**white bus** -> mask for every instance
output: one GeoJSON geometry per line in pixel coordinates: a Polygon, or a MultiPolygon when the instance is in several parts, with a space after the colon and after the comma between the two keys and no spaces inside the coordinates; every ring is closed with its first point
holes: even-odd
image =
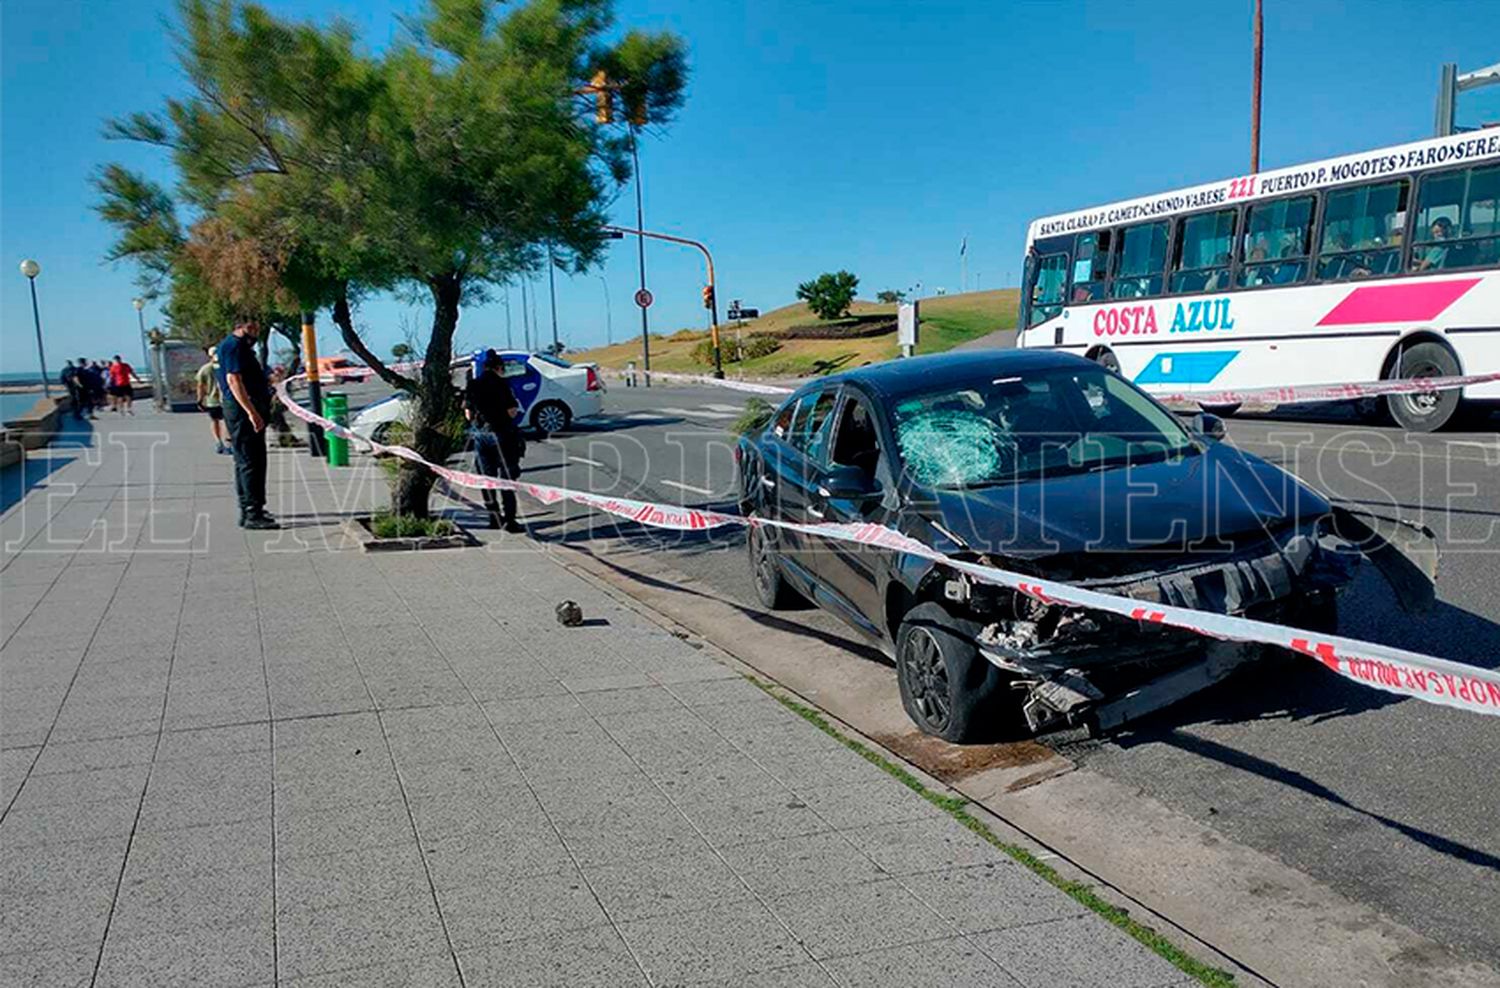
{"type": "MultiPolygon", "coordinates": [[[[1251,175],[1040,219],[1029,224],[1018,346],[1078,351],[1151,391],[1189,392],[1500,372],[1500,129],[1467,133],[1251,175]]],[[[1500,381],[1451,392],[1385,398],[1391,416],[1406,429],[1426,432],[1445,424],[1463,399],[1500,398],[1500,381]]]]}

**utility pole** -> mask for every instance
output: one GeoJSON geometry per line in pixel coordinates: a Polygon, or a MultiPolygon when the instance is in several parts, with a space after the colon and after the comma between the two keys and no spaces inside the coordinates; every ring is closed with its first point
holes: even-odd
{"type": "Polygon", "coordinates": [[[612,319],[611,306],[607,278],[602,275],[598,275],[599,279],[603,287],[606,312],[606,346],[612,345],[612,319]]]}
{"type": "Polygon", "coordinates": [[[559,356],[561,352],[558,330],[555,287],[555,261],[552,244],[548,242],[548,266],[552,332],[553,356],[559,356]]]}
{"type": "Polygon", "coordinates": [[[1448,136],[1456,132],[1456,118],[1457,98],[1460,92],[1500,84],[1500,63],[1465,73],[1459,73],[1457,64],[1447,63],[1441,66],[1440,84],[1436,107],[1435,136],[1448,136]]]}
{"type": "Polygon", "coordinates": [[[1262,78],[1263,44],[1263,19],[1262,0],[1255,0],[1253,30],[1252,98],[1251,107],[1251,146],[1250,169],[1252,174],[1259,172],[1260,150],[1262,78]]]}
{"type": "Polygon", "coordinates": [[[602,229],[609,237],[619,239],[631,233],[643,239],[647,237],[693,247],[700,251],[704,257],[706,265],[707,284],[703,290],[703,301],[710,314],[711,335],[715,367],[715,378],[723,377],[717,306],[715,271],[711,254],[705,244],[691,239],[649,231],[639,228],[633,230],[606,224],[602,229]]]}
{"type": "MultiPolygon", "coordinates": [[[[318,415],[323,415],[322,392],[319,369],[315,321],[315,312],[311,310],[301,310],[301,329],[305,371],[311,410],[318,415]]],[[[322,427],[310,422],[308,426],[309,454],[314,457],[326,456],[325,438],[322,427]]]]}
{"type": "MultiPolygon", "coordinates": [[[[637,214],[639,281],[639,289],[641,293],[647,293],[645,257],[642,184],[638,153],[637,126],[632,122],[630,126],[631,150],[634,170],[637,214]]],[[[648,306],[638,305],[641,315],[643,368],[645,372],[645,385],[650,388],[649,325],[648,306]]]]}

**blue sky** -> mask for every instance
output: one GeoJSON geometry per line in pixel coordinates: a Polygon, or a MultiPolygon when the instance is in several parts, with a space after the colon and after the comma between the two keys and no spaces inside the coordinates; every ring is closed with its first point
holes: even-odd
{"type": "MultiPolygon", "coordinates": [[[[1044,3],[774,0],[619,0],[620,25],[679,31],[689,42],[694,70],[685,111],[665,138],[643,143],[647,227],[706,240],[715,252],[721,295],[766,309],[791,301],[797,281],[843,266],[858,274],[866,297],[885,287],[959,288],[959,239],[968,235],[970,288],[1013,284],[1019,272],[1025,225],[1038,215],[1244,173],[1248,158],[1250,0],[1160,0],[1044,3]]],[[[50,369],[76,353],[139,355],[131,267],[101,263],[111,233],[91,214],[88,175],[112,159],[169,179],[166,159],[149,149],[105,142],[99,124],[109,116],[158,106],[163,96],[183,89],[162,24],[171,0],[4,0],[0,19],[0,370],[34,370],[36,358],[22,258],[33,255],[44,267],[38,282],[50,369]]],[[[1267,0],[1262,166],[1273,167],[1429,136],[1439,63],[1474,68],[1500,60],[1500,12],[1487,0],[1267,0]]],[[[583,346],[605,340],[607,280],[615,340],[639,331],[634,244],[617,244],[598,273],[558,280],[558,317],[564,341],[583,346]]],[[[653,331],[706,325],[697,254],[667,245],[647,245],[653,331]]],[[[278,14],[352,21],[371,48],[381,48],[420,0],[269,0],[278,14]]],[[[378,298],[364,304],[357,319],[382,353],[403,337],[403,321],[425,330],[427,312],[378,298]]],[[[458,336],[463,344],[505,344],[505,309],[498,301],[464,311],[458,336]]],[[[1461,97],[1460,122],[1500,121],[1500,86],[1461,97]]],[[[617,222],[633,222],[633,198],[626,188],[614,208],[617,222]]],[[[511,290],[513,333],[521,341],[520,294],[511,290]]],[[[544,277],[537,312],[551,334],[544,277]]]]}

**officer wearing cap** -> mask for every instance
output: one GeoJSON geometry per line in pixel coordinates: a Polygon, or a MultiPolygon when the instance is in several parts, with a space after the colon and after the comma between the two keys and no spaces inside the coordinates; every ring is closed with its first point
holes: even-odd
{"type": "MultiPolygon", "coordinates": [[[[495,350],[487,350],[476,362],[476,371],[466,389],[464,408],[465,417],[471,424],[476,456],[477,471],[485,475],[513,480],[519,478],[521,461],[525,446],[520,431],[520,406],[503,374],[503,359],[495,350]]],[[[498,506],[494,490],[483,490],[482,494],[493,526],[515,534],[526,530],[517,522],[517,502],[514,490],[501,490],[498,506]]]]}

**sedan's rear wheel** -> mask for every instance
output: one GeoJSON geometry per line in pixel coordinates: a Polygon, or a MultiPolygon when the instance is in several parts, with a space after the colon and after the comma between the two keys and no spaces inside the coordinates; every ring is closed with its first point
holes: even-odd
{"type": "Polygon", "coordinates": [[[788,584],[779,564],[775,547],[765,531],[760,526],[751,526],[747,538],[753,579],[757,596],[762,605],[771,610],[789,609],[801,601],[800,595],[788,584]]]}
{"type": "Polygon", "coordinates": [[[974,623],[953,616],[937,602],[927,602],[914,608],[904,617],[897,636],[896,659],[898,681],[903,707],[921,731],[957,743],[972,743],[1015,732],[1020,711],[1004,703],[1010,677],[981,656],[974,641],[979,629],[974,623]]]}

